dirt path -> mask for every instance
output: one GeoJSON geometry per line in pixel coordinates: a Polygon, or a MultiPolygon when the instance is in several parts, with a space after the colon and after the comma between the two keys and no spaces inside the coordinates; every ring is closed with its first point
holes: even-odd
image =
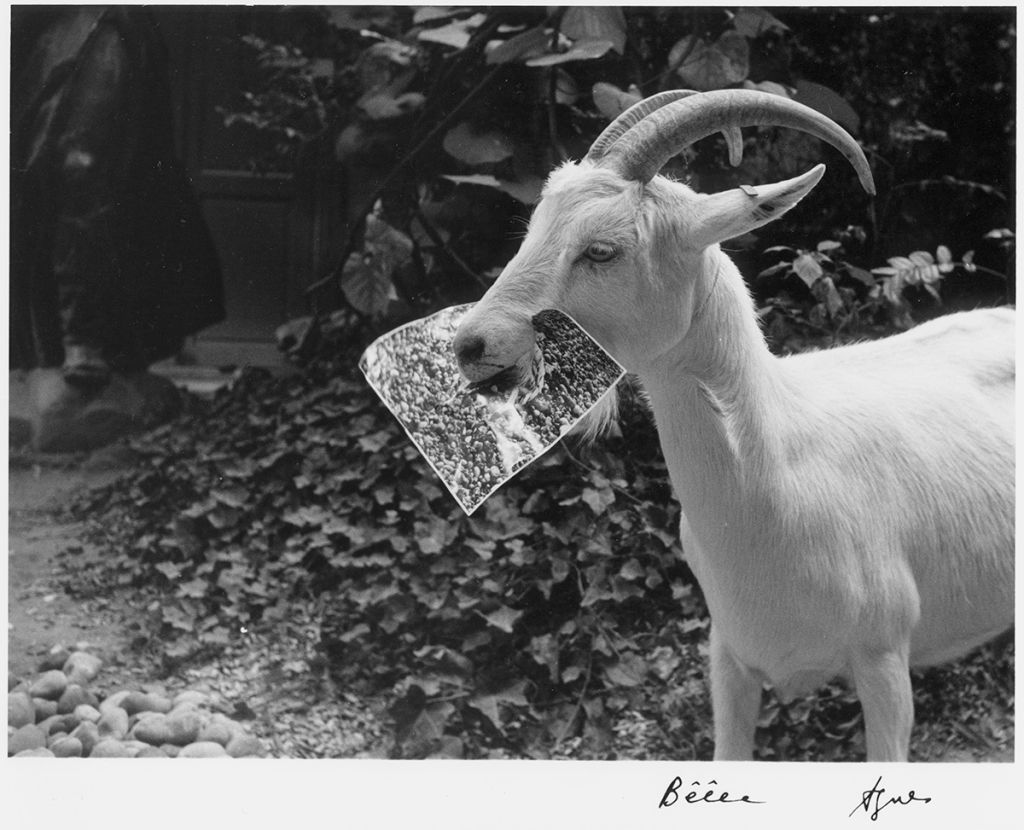
{"type": "Polygon", "coordinates": [[[130,651],[133,634],[131,625],[103,599],[84,602],[70,597],[56,583],[53,573],[57,555],[81,544],[81,524],[60,519],[61,506],[74,494],[109,483],[117,477],[125,461],[114,454],[94,455],[83,464],[10,465],[8,477],[8,671],[16,675],[27,675],[35,672],[41,658],[57,643],[69,647],[85,641],[105,661],[104,679],[112,682],[138,675],[124,664],[124,656],[130,651]]]}
{"type": "Polygon", "coordinates": [[[172,690],[199,689],[214,695],[227,712],[241,706],[248,727],[262,740],[268,755],[275,757],[383,757],[384,730],[366,701],[322,687],[314,673],[304,672],[282,677],[281,664],[305,655],[308,645],[284,634],[256,637],[166,677],[158,654],[146,646],[146,609],[133,604],[130,590],[88,600],[70,596],[60,585],[55,571],[60,553],[86,546],[83,524],[63,519],[61,507],[75,494],[111,483],[130,463],[130,459],[108,449],[81,462],[31,464],[19,460],[9,466],[8,601],[8,676],[24,678],[35,674],[43,657],[53,646],[84,647],[104,660],[103,670],[94,685],[99,692],[123,688],[172,690]]]}

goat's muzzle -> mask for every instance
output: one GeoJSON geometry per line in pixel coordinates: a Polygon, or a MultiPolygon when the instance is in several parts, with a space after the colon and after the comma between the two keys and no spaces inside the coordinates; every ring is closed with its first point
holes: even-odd
{"type": "Polygon", "coordinates": [[[451,344],[461,373],[471,383],[478,384],[500,376],[512,376],[516,379],[528,376],[536,340],[534,331],[528,319],[524,322],[506,318],[493,321],[485,328],[480,321],[467,318],[459,327],[451,344]]]}
{"type": "Polygon", "coordinates": [[[457,335],[453,342],[453,346],[460,368],[477,363],[483,356],[486,349],[486,342],[480,335],[468,333],[461,337],[457,335]]]}

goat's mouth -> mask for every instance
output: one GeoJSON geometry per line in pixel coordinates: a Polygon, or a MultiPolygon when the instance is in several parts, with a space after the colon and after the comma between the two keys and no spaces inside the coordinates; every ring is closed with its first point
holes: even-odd
{"type": "Polygon", "coordinates": [[[459,372],[465,384],[473,385],[488,384],[495,378],[516,368],[516,363],[499,362],[481,359],[466,361],[458,359],[457,363],[459,372]]]}
{"type": "Polygon", "coordinates": [[[519,384],[521,375],[520,367],[516,364],[512,364],[501,369],[486,378],[468,383],[468,389],[472,391],[506,391],[519,384]]]}
{"type": "Polygon", "coordinates": [[[503,366],[493,373],[484,378],[472,380],[465,377],[459,391],[505,396],[517,389],[523,393],[523,399],[528,400],[535,396],[542,387],[545,370],[543,356],[539,347],[535,345],[533,349],[529,350],[514,362],[503,366]]]}
{"type": "Polygon", "coordinates": [[[518,366],[512,365],[500,369],[494,373],[481,379],[470,380],[463,373],[451,396],[445,404],[451,404],[458,399],[466,395],[481,394],[488,397],[501,396],[506,396],[519,386],[519,379],[520,375],[518,366]]]}

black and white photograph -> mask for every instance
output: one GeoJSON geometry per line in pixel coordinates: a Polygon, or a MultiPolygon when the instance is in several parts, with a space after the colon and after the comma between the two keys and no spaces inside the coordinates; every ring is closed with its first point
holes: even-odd
{"type": "Polygon", "coordinates": [[[612,389],[625,373],[589,335],[563,314],[547,309],[533,319],[536,341],[526,379],[489,380],[476,387],[460,377],[452,343],[456,329],[470,307],[466,305],[443,310],[428,318],[410,323],[376,340],[361,357],[360,366],[367,379],[465,512],[471,515],[494,490],[557,443],[612,389]]]}
{"type": "Polygon", "coordinates": [[[204,823],[509,826],[1003,826],[1015,807],[1016,422],[1017,5],[928,6],[155,4],[11,4],[3,9],[0,110],[6,114],[8,441],[6,822],[34,827],[57,815],[87,825],[204,823]],[[211,776],[191,758],[223,759],[211,776]]]}

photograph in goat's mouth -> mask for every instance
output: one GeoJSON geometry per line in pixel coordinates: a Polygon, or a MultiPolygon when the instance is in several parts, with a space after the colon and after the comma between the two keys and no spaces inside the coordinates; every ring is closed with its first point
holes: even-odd
{"type": "Polygon", "coordinates": [[[582,420],[625,374],[623,368],[570,317],[554,310],[543,311],[533,318],[537,347],[526,379],[513,377],[508,371],[478,384],[469,384],[460,375],[451,345],[457,327],[472,304],[451,307],[396,329],[372,342],[360,358],[360,368],[371,385],[466,513],[471,514],[500,486],[547,451],[582,420]]]}

